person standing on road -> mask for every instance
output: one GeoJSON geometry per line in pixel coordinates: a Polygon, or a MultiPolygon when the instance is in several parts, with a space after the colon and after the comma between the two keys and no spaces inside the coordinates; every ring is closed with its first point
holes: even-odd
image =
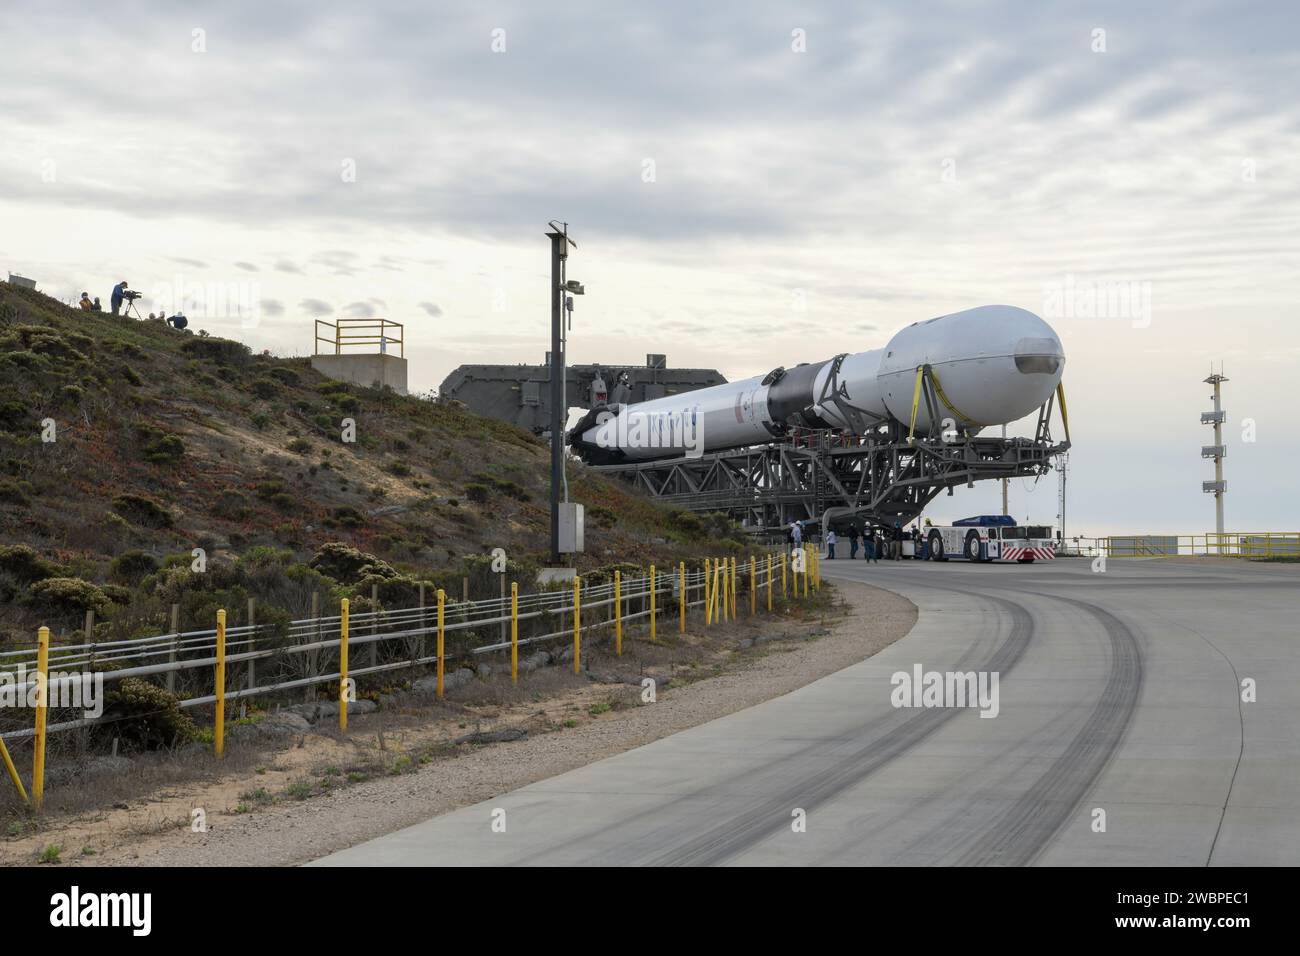
{"type": "Polygon", "coordinates": [[[863,527],[862,539],[864,554],[864,560],[870,563],[875,557],[875,551],[874,530],[868,525],[863,527]]]}
{"type": "Polygon", "coordinates": [[[850,560],[856,559],[859,543],[859,534],[856,525],[850,525],[847,533],[850,545],[850,560]]]}
{"type": "Polygon", "coordinates": [[[797,548],[801,546],[803,537],[801,524],[797,521],[792,521],[790,531],[792,545],[797,548]]]}
{"type": "Polygon", "coordinates": [[[828,559],[835,560],[835,546],[837,542],[837,536],[833,530],[828,530],[826,538],[826,542],[828,551],[828,559]]]}

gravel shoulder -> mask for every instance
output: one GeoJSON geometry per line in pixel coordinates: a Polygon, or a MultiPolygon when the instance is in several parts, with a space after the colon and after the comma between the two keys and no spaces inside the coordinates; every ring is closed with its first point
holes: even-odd
{"type": "Polygon", "coordinates": [[[298,864],[653,741],[787,693],[871,656],[905,635],[915,623],[917,610],[906,598],[868,585],[837,581],[834,605],[821,615],[803,620],[761,618],[734,624],[737,645],[699,671],[699,678],[660,689],[654,704],[641,703],[639,686],[621,687],[625,704],[613,707],[610,687],[594,684],[564,688],[551,695],[533,694],[494,709],[487,727],[474,720],[473,731],[527,725],[535,729],[519,739],[495,743],[451,746],[473,717],[432,729],[428,723],[383,724],[380,713],[360,718],[346,736],[309,734],[257,767],[250,765],[200,782],[166,787],[144,799],[103,811],[81,814],[0,846],[0,864],[32,863],[44,845],[63,846],[62,865],[275,866],[298,864]],[[372,768],[376,757],[399,769],[328,790],[330,779],[342,782],[363,749],[372,768]],[[304,799],[251,800],[250,794],[269,794],[311,778],[328,787],[304,799]],[[203,809],[207,832],[193,832],[193,809],[203,809]],[[440,741],[440,757],[429,759],[429,741],[440,741]],[[424,754],[414,765],[409,755],[424,754]]]}

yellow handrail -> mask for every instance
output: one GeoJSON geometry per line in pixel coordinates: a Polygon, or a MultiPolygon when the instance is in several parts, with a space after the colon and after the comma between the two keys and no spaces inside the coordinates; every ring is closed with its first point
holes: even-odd
{"type": "Polygon", "coordinates": [[[356,346],[378,346],[381,353],[387,353],[389,345],[396,344],[399,356],[404,358],[404,324],[383,318],[367,319],[340,319],[335,323],[319,319],[315,320],[315,354],[343,354],[344,349],[356,346]],[[322,326],[332,331],[322,335],[322,326]],[[323,342],[328,348],[322,351],[319,347],[323,342]]]}

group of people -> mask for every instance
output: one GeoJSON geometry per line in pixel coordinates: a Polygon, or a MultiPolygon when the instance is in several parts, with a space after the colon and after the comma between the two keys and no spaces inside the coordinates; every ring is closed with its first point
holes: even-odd
{"type": "MultiPolygon", "coordinates": [[[[111,311],[114,316],[119,315],[124,302],[129,302],[139,297],[139,293],[132,292],[129,288],[127,280],[122,280],[113,287],[110,299],[111,311]]],[[[177,330],[184,330],[188,324],[188,318],[179,312],[171,316],[166,316],[162,311],[157,314],[151,313],[147,317],[151,320],[162,320],[177,330]]],[[[87,291],[83,291],[79,304],[82,311],[102,312],[103,310],[98,297],[91,299],[87,291]]]]}
{"type": "MultiPolygon", "coordinates": [[[[124,301],[136,298],[137,294],[130,292],[127,281],[122,279],[118,284],[113,287],[110,299],[111,310],[113,315],[119,315],[124,301]]],[[[84,311],[94,311],[99,312],[103,310],[98,297],[91,299],[88,292],[83,291],[79,304],[80,309],[84,311]]]]}
{"type": "MultiPolygon", "coordinates": [[[[901,560],[903,556],[903,542],[910,538],[914,545],[913,555],[917,558],[924,558],[926,545],[919,528],[915,526],[909,531],[896,522],[893,529],[874,528],[867,526],[860,530],[852,523],[846,533],[850,546],[850,559],[856,559],[860,543],[863,550],[865,560],[878,562],[882,557],[888,560],[901,560]]],[[[834,530],[829,530],[826,539],[828,559],[836,559],[835,548],[838,543],[838,536],[834,530]]],[[[796,536],[796,544],[800,539],[796,536]]]]}

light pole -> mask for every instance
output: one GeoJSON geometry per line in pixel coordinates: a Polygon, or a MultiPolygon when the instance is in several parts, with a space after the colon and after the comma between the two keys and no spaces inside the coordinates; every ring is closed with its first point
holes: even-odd
{"type": "Polygon", "coordinates": [[[583,295],[583,287],[575,281],[565,283],[565,267],[569,247],[577,248],[576,243],[567,236],[567,224],[550,221],[551,231],[546,234],[551,241],[551,345],[550,361],[551,395],[551,561],[557,566],[560,562],[560,516],[561,488],[564,484],[564,464],[565,430],[567,423],[567,403],[565,395],[566,368],[564,314],[566,310],[566,291],[583,295]]]}

